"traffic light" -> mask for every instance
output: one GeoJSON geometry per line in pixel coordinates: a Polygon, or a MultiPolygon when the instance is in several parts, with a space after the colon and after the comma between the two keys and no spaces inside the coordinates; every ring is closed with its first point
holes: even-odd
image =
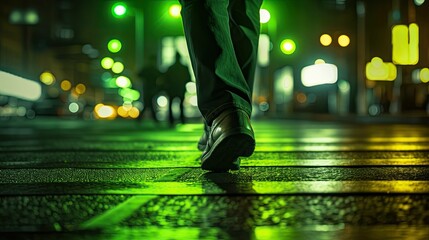
{"type": "Polygon", "coordinates": [[[126,4],[122,2],[118,2],[113,5],[111,11],[112,9],[112,15],[117,18],[120,18],[126,15],[128,9],[126,4]]]}

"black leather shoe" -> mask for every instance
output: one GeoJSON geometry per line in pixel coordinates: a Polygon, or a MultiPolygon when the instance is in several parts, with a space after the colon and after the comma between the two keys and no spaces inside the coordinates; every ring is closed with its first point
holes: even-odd
{"type": "Polygon", "coordinates": [[[210,128],[205,122],[204,124],[204,130],[203,134],[200,138],[197,146],[199,151],[204,151],[207,145],[208,137],[210,132],[210,128]]]}
{"type": "MultiPolygon", "coordinates": [[[[201,151],[204,151],[207,145],[208,139],[208,137],[210,133],[210,127],[206,124],[204,122],[204,129],[203,133],[198,142],[197,148],[201,151]]],[[[239,158],[238,158],[232,162],[229,168],[231,170],[239,170],[240,168],[240,162],[241,162],[239,158]]]]}
{"type": "Polygon", "coordinates": [[[222,113],[213,121],[208,138],[207,145],[201,157],[202,165],[202,169],[214,171],[227,171],[233,168],[236,163],[240,161],[239,157],[248,157],[253,154],[255,147],[254,133],[250,123],[250,119],[246,112],[240,109],[234,109],[232,110],[228,110],[222,113]]]}

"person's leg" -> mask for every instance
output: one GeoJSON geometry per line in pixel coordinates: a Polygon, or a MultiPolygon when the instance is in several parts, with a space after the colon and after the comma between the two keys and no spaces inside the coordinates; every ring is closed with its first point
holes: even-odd
{"type": "Polygon", "coordinates": [[[169,123],[170,127],[174,126],[174,121],[175,121],[173,113],[173,102],[174,98],[170,95],[169,100],[168,109],[168,113],[169,123]]]}
{"type": "MultiPolygon", "coordinates": [[[[234,168],[239,165],[239,156],[249,157],[253,152],[255,147],[254,133],[250,123],[251,107],[251,88],[248,83],[247,76],[243,74],[248,67],[247,61],[240,62],[237,58],[235,48],[248,46],[234,45],[230,25],[231,17],[229,8],[230,0],[181,0],[182,6],[182,16],[185,33],[196,79],[198,102],[200,110],[210,129],[206,146],[201,158],[203,169],[215,171],[223,171],[234,168]]],[[[246,50],[241,55],[243,61],[246,50]]],[[[249,52],[257,51],[253,49],[249,52]]]]}
{"type": "Polygon", "coordinates": [[[229,21],[229,0],[181,0],[182,8],[182,18],[187,42],[196,79],[198,100],[198,106],[203,116],[209,125],[219,114],[228,109],[241,109],[250,116],[251,112],[251,90],[243,73],[236,57],[229,21]]]}
{"type": "Polygon", "coordinates": [[[235,54],[243,75],[252,93],[253,90],[254,78],[257,61],[257,57],[260,31],[260,15],[259,11],[263,0],[231,0],[229,5],[230,21],[230,29],[232,41],[234,46],[235,54]]]}
{"type": "Polygon", "coordinates": [[[178,97],[180,101],[179,100],[180,116],[180,120],[182,124],[185,124],[186,122],[184,111],[184,95],[178,97]]]}
{"type": "Polygon", "coordinates": [[[152,117],[155,122],[158,122],[157,114],[156,110],[156,106],[154,102],[155,98],[155,95],[151,95],[149,99],[148,100],[148,104],[150,108],[150,110],[152,117]]]}

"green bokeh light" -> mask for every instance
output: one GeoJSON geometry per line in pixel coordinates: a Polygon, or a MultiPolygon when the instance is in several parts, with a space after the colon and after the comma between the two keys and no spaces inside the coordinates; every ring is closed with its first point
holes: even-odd
{"type": "Polygon", "coordinates": [[[170,5],[169,12],[170,16],[174,18],[179,18],[181,15],[181,6],[179,4],[175,4],[171,6],[170,5]]]}
{"type": "Polygon", "coordinates": [[[294,53],[296,49],[296,45],[294,41],[290,39],[286,39],[281,42],[280,47],[281,50],[284,54],[289,55],[294,53]]]}
{"type": "Polygon", "coordinates": [[[113,53],[116,53],[120,51],[122,47],[122,44],[120,40],[116,39],[113,39],[109,41],[107,46],[109,51],[113,53]]]}
{"type": "Polygon", "coordinates": [[[115,74],[119,74],[124,70],[124,66],[123,63],[119,62],[115,62],[112,67],[112,72],[117,73],[115,74]]]}
{"type": "Polygon", "coordinates": [[[122,3],[123,2],[118,2],[112,6],[112,15],[115,17],[119,18],[124,16],[127,12],[127,8],[126,4],[122,3]]]}
{"type": "Polygon", "coordinates": [[[109,57],[106,57],[101,60],[101,65],[104,69],[108,69],[112,68],[113,64],[114,64],[114,60],[113,59],[109,57]]]}
{"type": "Polygon", "coordinates": [[[127,88],[131,87],[132,83],[131,85],[131,81],[128,77],[122,76],[120,76],[116,78],[116,85],[121,88],[127,88]]]}

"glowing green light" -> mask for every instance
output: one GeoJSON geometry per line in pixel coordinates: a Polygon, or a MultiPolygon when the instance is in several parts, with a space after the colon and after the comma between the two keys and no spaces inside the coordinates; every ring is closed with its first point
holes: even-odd
{"type": "Polygon", "coordinates": [[[121,88],[127,88],[131,87],[131,82],[129,78],[124,76],[120,76],[116,78],[116,85],[121,88]]]}
{"type": "Polygon", "coordinates": [[[112,67],[112,71],[117,74],[120,74],[124,69],[124,65],[120,62],[115,62],[112,67]]]}
{"type": "Polygon", "coordinates": [[[171,17],[178,18],[181,16],[181,5],[177,4],[172,5],[169,9],[169,13],[171,17]]]}
{"type": "Polygon", "coordinates": [[[268,10],[264,9],[260,9],[260,23],[265,23],[269,22],[269,21],[271,17],[270,12],[268,10]]]}
{"type": "Polygon", "coordinates": [[[113,39],[109,41],[107,46],[109,51],[113,53],[116,53],[120,51],[122,47],[122,42],[117,39],[113,39]]]}
{"type": "Polygon", "coordinates": [[[118,92],[120,96],[121,96],[125,99],[133,100],[134,101],[139,99],[140,98],[140,94],[139,91],[133,89],[127,88],[120,88],[118,92]]]}
{"type": "Polygon", "coordinates": [[[114,64],[114,60],[113,59],[109,57],[106,57],[101,60],[101,65],[104,69],[108,69],[112,68],[113,64],[114,64]]]}
{"type": "Polygon", "coordinates": [[[113,16],[119,18],[119,17],[123,17],[126,13],[127,11],[127,7],[124,3],[120,2],[115,4],[112,7],[112,12],[113,16]]]}
{"type": "Polygon", "coordinates": [[[296,45],[294,41],[290,39],[286,39],[282,41],[280,45],[281,51],[285,54],[289,55],[295,52],[296,48],[296,45]]]}

